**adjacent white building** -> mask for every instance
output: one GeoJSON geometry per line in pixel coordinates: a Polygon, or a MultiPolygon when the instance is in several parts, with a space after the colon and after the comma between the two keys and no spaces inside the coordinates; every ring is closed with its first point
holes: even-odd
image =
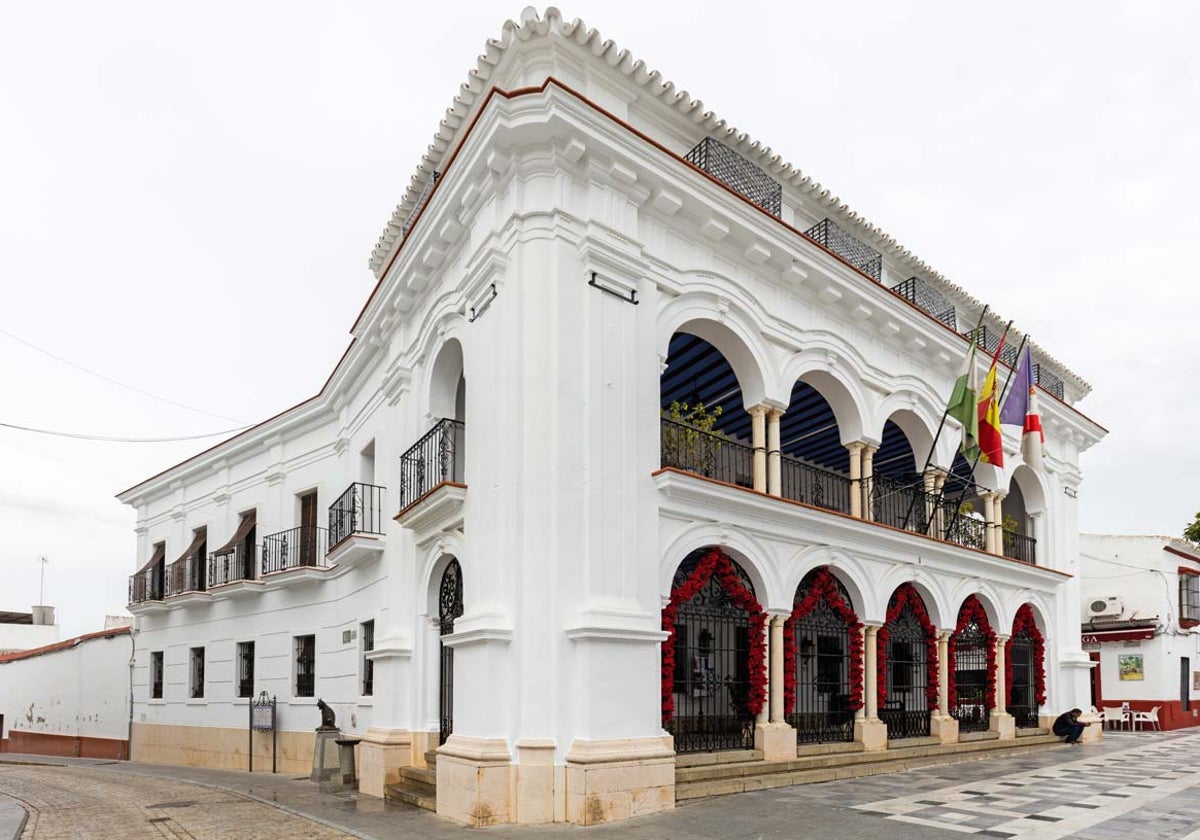
{"type": "Polygon", "coordinates": [[[51,606],[34,606],[29,613],[23,612],[0,611],[0,654],[9,653],[32,649],[56,642],[61,636],[60,629],[55,620],[55,609],[51,606]]]}
{"type": "Polygon", "coordinates": [[[1096,708],[1127,706],[1132,710],[1149,711],[1156,708],[1163,729],[1200,725],[1200,550],[1184,539],[1163,536],[1080,534],[1082,593],[1082,637],[1085,650],[1097,665],[1092,672],[1091,699],[1096,708]]]}
{"type": "MultiPolygon", "coordinates": [[[[460,90],[369,262],[379,282],[352,329],[353,342],[317,396],[120,494],[137,512],[138,560],[129,595],[137,619],[132,747],[135,760],[246,767],[248,703],[263,691],[279,700],[281,770],[307,772],[320,697],[358,734],[361,789],[380,796],[390,784],[424,786],[439,812],[465,823],[602,821],[674,807],[676,755],[754,749],[763,761],[798,755],[816,742],[855,741],[874,751],[920,736],[952,743],[971,729],[1005,739],[1087,699],[1090,663],[1077,634],[1079,456],[1105,433],[1076,407],[1088,384],[1035,346],[1048,455],[1041,470],[1022,464],[1010,429],[1006,468],[972,467],[956,454],[957,428],[934,437],[970,336],[992,350],[998,322],[975,300],[769,149],[739,132],[598,33],[551,10],[504,25],[460,90]]],[[[268,737],[255,734],[256,769],[268,754],[268,737]]]]}

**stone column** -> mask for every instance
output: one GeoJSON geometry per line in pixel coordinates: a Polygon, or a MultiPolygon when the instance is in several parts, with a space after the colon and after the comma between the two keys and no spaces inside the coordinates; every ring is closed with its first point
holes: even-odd
{"type": "Polygon", "coordinates": [[[860,442],[853,442],[845,445],[849,452],[850,484],[850,514],[856,518],[862,518],[862,490],[861,475],[862,463],[861,458],[864,445],[860,442]]]}
{"type": "Polygon", "coordinates": [[[996,495],[992,492],[980,493],[980,497],[983,507],[982,513],[985,521],[985,550],[990,553],[996,554],[996,538],[995,533],[996,529],[994,499],[996,495]]]}
{"type": "Polygon", "coordinates": [[[942,631],[938,637],[938,676],[939,682],[938,709],[931,719],[931,735],[940,739],[942,744],[955,743],[958,739],[958,721],[951,716],[949,705],[949,683],[950,677],[948,648],[952,631],[942,631]]]}
{"type": "MultiPolygon", "coordinates": [[[[944,540],[947,523],[944,516],[944,508],[939,503],[934,510],[932,516],[932,520],[931,535],[944,540]]],[[[949,473],[940,470],[935,476],[934,492],[935,499],[940,498],[949,473]]]]}
{"type": "Polygon", "coordinates": [[[995,553],[1002,556],[1004,555],[1003,526],[1003,515],[1002,502],[1007,494],[998,492],[993,495],[994,510],[993,515],[995,538],[995,553]]]}
{"type": "Polygon", "coordinates": [[[1030,536],[1034,541],[1031,561],[1039,565],[1048,566],[1045,542],[1043,538],[1044,534],[1044,511],[1039,511],[1028,514],[1030,526],[1030,536]]]}
{"type": "Polygon", "coordinates": [[[1005,702],[1006,694],[1005,665],[1005,645],[1011,636],[998,634],[996,641],[996,705],[991,711],[989,727],[991,731],[999,732],[999,739],[1015,739],[1015,719],[1007,713],[1005,702]]]}
{"type": "Polygon", "coordinates": [[[770,409],[767,414],[767,491],[771,496],[781,496],[781,463],[780,440],[780,422],[783,412],[779,409],[770,409]]]}
{"type": "Polygon", "coordinates": [[[784,625],[787,618],[787,613],[777,613],[770,616],[764,628],[768,643],[768,701],[758,718],[755,729],[755,748],[762,751],[765,760],[782,760],[796,758],[796,731],[786,722],[784,703],[784,625]]]}
{"type": "Polygon", "coordinates": [[[753,489],[760,492],[767,492],[767,467],[766,428],[765,424],[767,409],[765,405],[755,405],[748,410],[752,418],[753,475],[753,489]]]}
{"type": "Polygon", "coordinates": [[[862,506],[863,518],[869,521],[873,521],[872,487],[873,471],[873,457],[879,446],[864,443],[862,457],[862,489],[863,501],[862,506]]]}
{"type": "Polygon", "coordinates": [[[866,720],[866,693],[867,689],[866,676],[866,660],[865,656],[866,646],[866,638],[867,626],[862,624],[858,632],[862,641],[862,648],[864,652],[864,660],[863,703],[855,713],[856,728],[861,721],[866,720]]]}
{"type": "Polygon", "coordinates": [[[886,725],[878,716],[877,691],[878,687],[877,674],[878,652],[877,648],[879,625],[866,625],[864,629],[864,704],[866,711],[864,718],[855,720],[855,740],[863,744],[864,751],[877,751],[887,749],[888,742],[886,725]]]}

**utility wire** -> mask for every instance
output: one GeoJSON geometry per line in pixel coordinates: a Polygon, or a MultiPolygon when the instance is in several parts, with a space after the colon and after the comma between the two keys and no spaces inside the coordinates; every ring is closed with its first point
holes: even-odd
{"type": "MultiPolygon", "coordinates": [[[[110,383],[162,402],[181,408],[219,419],[235,422],[243,422],[238,418],[233,418],[184,404],[152,393],[131,385],[124,383],[85,367],[38,346],[12,333],[0,328],[0,333],[21,344],[71,367],[75,368],[110,383]]],[[[182,440],[189,438],[178,438],[182,440]]]]}
{"type": "Polygon", "coordinates": [[[0,422],[0,427],[34,433],[81,440],[92,441],[126,443],[161,443],[190,441],[228,435],[248,429],[249,425],[217,432],[187,436],[169,437],[135,437],[100,435],[49,430],[0,422]]]}

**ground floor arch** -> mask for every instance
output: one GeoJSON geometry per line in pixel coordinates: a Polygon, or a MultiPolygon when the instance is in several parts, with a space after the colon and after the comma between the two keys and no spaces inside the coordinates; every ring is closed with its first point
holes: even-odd
{"type": "Polygon", "coordinates": [[[972,594],[966,598],[959,611],[955,631],[951,634],[948,645],[948,701],[951,716],[957,720],[960,732],[988,731],[990,724],[991,710],[996,707],[996,634],[979,599],[972,594]]]}
{"type": "Polygon", "coordinates": [[[930,735],[931,713],[938,703],[938,668],[937,633],[922,599],[914,585],[907,583],[897,588],[890,599],[885,622],[878,632],[878,715],[886,725],[889,739],[922,737],[930,735]]]}
{"type": "Polygon", "coordinates": [[[1018,610],[1013,623],[1012,634],[1005,646],[1005,667],[1006,711],[1014,717],[1017,728],[1034,728],[1038,726],[1040,707],[1045,704],[1046,694],[1045,665],[1045,644],[1043,635],[1037,626],[1033,610],[1030,604],[1024,604],[1018,610]]]}
{"type": "Polygon", "coordinates": [[[445,643],[445,637],[453,634],[455,622],[464,612],[462,572],[458,559],[451,558],[440,576],[438,588],[439,672],[439,744],[444,744],[453,731],[454,685],[454,649],[445,643]]]}

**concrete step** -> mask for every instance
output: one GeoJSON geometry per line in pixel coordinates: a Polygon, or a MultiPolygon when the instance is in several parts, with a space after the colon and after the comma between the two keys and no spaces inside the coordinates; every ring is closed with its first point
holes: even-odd
{"type": "Polygon", "coordinates": [[[1044,736],[1052,734],[1048,728],[1029,728],[1023,729],[1019,728],[1015,730],[1017,738],[1044,736]]]}
{"type": "Polygon", "coordinates": [[[682,802],[725,794],[858,777],[982,758],[994,753],[1015,754],[1031,752],[1059,742],[1052,736],[1026,736],[1018,740],[985,740],[942,746],[909,746],[877,752],[844,752],[773,762],[745,762],[676,769],[676,801],[682,802]]]}
{"type": "Polygon", "coordinates": [[[761,750],[727,750],[723,751],[678,754],[676,761],[676,768],[703,766],[740,762],[760,761],[764,758],[761,750]]]}
{"type": "Polygon", "coordinates": [[[402,783],[387,786],[385,790],[385,800],[391,802],[399,802],[424,809],[436,813],[436,796],[430,796],[415,792],[409,789],[402,783]]]}
{"type": "Polygon", "coordinates": [[[385,799],[389,801],[401,802],[436,812],[436,769],[405,767],[399,769],[400,780],[395,784],[389,785],[385,791],[385,799]]]}
{"type": "Polygon", "coordinates": [[[434,748],[425,752],[424,757],[426,764],[431,769],[436,769],[437,753],[437,747],[434,748]]]}
{"type": "Polygon", "coordinates": [[[992,740],[999,740],[999,733],[991,731],[983,731],[981,732],[960,732],[958,737],[960,742],[972,742],[992,740]]]}
{"type": "Polygon", "coordinates": [[[437,775],[435,770],[423,768],[404,767],[399,769],[400,783],[408,789],[427,792],[431,796],[436,794],[437,775]]]}

